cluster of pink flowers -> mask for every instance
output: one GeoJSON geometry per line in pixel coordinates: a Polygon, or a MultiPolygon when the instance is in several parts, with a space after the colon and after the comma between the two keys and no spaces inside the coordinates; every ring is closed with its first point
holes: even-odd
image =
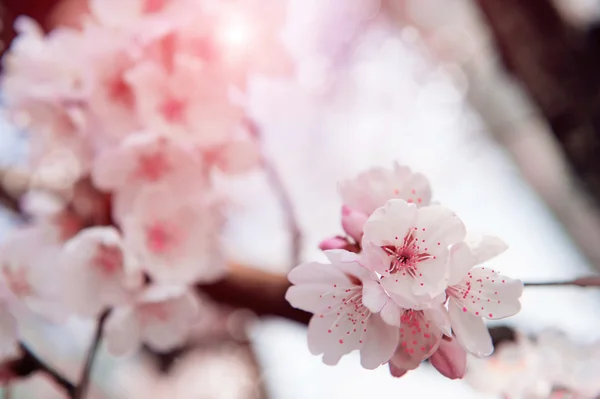
{"type": "Polygon", "coordinates": [[[523,283],[479,265],[506,250],[506,243],[490,235],[468,240],[464,224],[453,212],[441,205],[431,203],[431,190],[426,177],[396,163],[392,170],[378,168],[365,172],[354,179],[340,184],[339,189],[344,205],[342,209],[342,225],[346,235],[326,240],[321,244],[329,263],[309,262],[298,266],[290,272],[289,279],[294,285],[287,290],[286,299],[295,307],[313,313],[308,330],[308,345],[311,352],[322,357],[325,364],[336,365],[341,357],[359,349],[363,368],[373,369],[388,362],[392,375],[399,377],[428,359],[444,375],[450,378],[463,378],[467,352],[480,357],[491,355],[494,347],[483,319],[499,320],[519,312],[523,283]]]}
{"type": "Polygon", "coordinates": [[[29,134],[31,173],[56,189],[56,196],[30,191],[27,203],[32,222],[28,227],[13,232],[0,249],[0,330],[0,353],[8,355],[15,350],[22,318],[32,312],[61,322],[71,315],[94,317],[111,308],[105,331],[108,348],[115,354],[130,352],[143,342],[158,350],[167,350],[183,343],[198,314],[197,300],[189,288],[197,283],[210,283],[223,277],[228,269],[220,251],[219,236],[224,220],[222,209],[224,200],[214,187],[215,174],[235,174],[247,171],[261,163],[257,140],[246,124],[243,108],[245,82],[249,73],[277,72],[278,61],[268,49],[277,45],[269,25],[260,23],[262,10],[251,0],[224,2],[185,0],[89,0],[89,11],[79,29],[60,27],[46,35],[34,21],[21,17],[15,26],[19,34],[3,61],[2,89],[4,106],[10,119],[29,134]],[[110,220],[88,228],[70,214],[69,207],[77,206],[79,214],[94,214],[94,200],[80,189],[83,185],[110,196],[110,220]]]}
{"type": "Polygon", "coordinates": [[[596,399],[600,394],[600,380],[596,377],[600,371],[600,341],[587,344],[575,343],[562,333],[556,330],[545,330],[533,338],[518,333],[515,340],[502,342],[491,357],[483,359],[473,358],[469,360],[465,381],[475,389],[484,393],[502,395],[508,398],[550,399],[596,399]]]}

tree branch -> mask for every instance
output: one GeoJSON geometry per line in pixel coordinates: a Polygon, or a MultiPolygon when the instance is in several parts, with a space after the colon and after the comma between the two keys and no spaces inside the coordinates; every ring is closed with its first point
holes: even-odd
{"type": "Polygon", "coordinates": [[[105,310],[98,319],[92,343],[88,351],[84,367],[78,385],[77,385],[73,399],[83,399],[88,391],[92,368],[99,348],[102,337],[105,322],[110,313],[110,310],[105,310]]]}
{"type": "MultiPolygon", "coordinates": [[[[290,268],[297,266],[300,263],[303,240],[302,232],[298,220],[291,197],[285,186],[284,182],[272,161],[265,155],[263,150],[261,153],[261,163],[265,171],[269,185],[274,192],[276,196],[284,214],[286,229],[289,233],[290,237],[290,268]]],[[[252,119],[246,118],[245,123],[251,134],[260,144],[262,140],[262,136],[259,127],[252,119]]]]}
{"type": "Polygon", "coordinates": [[[474,0],[488,24],[505,67],[522,85],[547,121],[579,180],[596,201],[600,204],[600,73],[600,40],[568,25],[561,17],[551,1],[545,0],[474,0]]]}
{"type": "Polygon", "coordinates": [[[40,359],[22,343],[19,344],[21,353],[21,357],[17,359],[6,362],[3,366],[3,369],[10,374],[9,377],[16,377],[25,378],[37,372],[41,372],[47,375],[57,384],[65,390],[69,398],[73,398],[75,393],[75,386],[57,371],[45,363],[40,359]]]}

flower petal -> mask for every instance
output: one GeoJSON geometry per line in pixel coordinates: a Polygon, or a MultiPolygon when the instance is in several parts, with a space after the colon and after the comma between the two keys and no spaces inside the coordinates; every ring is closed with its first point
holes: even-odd
{"type": "Polygon", "coordinates": [[[354,325],[349,321],[347,317],[340,317],[334,312],[322,316],[314,315],[310,321],[308,327],[308,346],[311,353],[315,355],[323,354],[323,360],[325,364],[331,365],[335,365],[343,355],[347,354],[360,347],[362,332],[353,333],[354,325]]]}
{"type": "Polygon", "coordinates": [[[468,245],[464,242],[457,243],[451,247],[449,261],[449,274],[448,285],[454,285],[459,283],[476,264],[476,259],[468,245]]]}
{"type": "Polygon", "coordinates": [[[469,235],[466,240],[475,258],[475,264],[480,264],[489,260],[504,252],[508,249],[508,245],[501,239],[490,235],[469,235]]]}
{"type": "Polygon", "coordinates": [[[384,322],[379,315],[373,315],[369,318],[368,325],[368,330],[364,337],[364,343],[360,351],[361,357],[361,365],[367,369],[374,369],[389,361],[398,346],[399,332],[398,328],[389,325],[384,322]]]}
{"type": "Polygon", "coordinates": [[[473,269],[468,273],[465,284],[469,284],[470,290],[468,296],[463,298],[456,298],[461,305],[477,316],[492,319],[499,319],[512,316],[519,312],[521,308],[519,299],[523,291],[523,283],[519,280],[512,279],[502,275],[493,270],[485,268],[478,267],[473,269]]]}
{"type": "Polygon", "coordinates": [[[429,359],[431,363],[441,374],[450,379],[460,379],[464,377],[466,369],[467,356],[465,350],[460,346],[456,340],[449,341],[445,340],[442,340],[437,351],[429,359]]]}
{"type": "Polygon", "coordinates": [[[378,281],[371,280],[363,281],[362,303],[372,312],[377,313],[381,311],[388,301],[389,297],[383,289],[378,281]]]}
{"type": "Polygon", "coordinates": [[[140,344],[140,328],[132,308],[131,307],[114,309],[108,317],[105,327],[104,333],[108,351],[115,356],[120,356],[129,354],[135,351],[140,344]]]}
{"type": "Polygon", "coordinates": [[[459,343],[469,352],[478,357],[482,357],[489,356],[494,350],[491,338],[483,319],[463,310],[455,301],[452,297],[449,302],[449,314],[454,334],[459,343]]]}

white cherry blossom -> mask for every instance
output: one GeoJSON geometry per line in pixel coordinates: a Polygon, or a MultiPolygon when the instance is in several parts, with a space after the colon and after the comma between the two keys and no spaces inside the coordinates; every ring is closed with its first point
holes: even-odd
{"type": "Polygon", "coordinates": [[[507,249],[507,245],[498,238],[487,236],[478,245],[471,248],[465,243],[460,243],[454,246],[451,251],[448,285],[446,292],[449,298],[448,307],[454,333],[465,349],[477,356],[487,356],[492,353],[493,347],[491,339],[483,318],[495,320],[511,316],[519,312],[521,307],[519,300],[523,290],[522,282],[500,274],[495,270],[474,266],[491,258],[507,249]]]}
{"type": "Polygon", "coordinates": [[[185,343],[193,326],[197,322],[199,315],[199,305],[196,297],[186,288],[178,286],[152,286],[138,296],[134,302],[130,305],[115,308],[108,317],[105,326],[105,336],[108,350],[112,354],[118,356],[130,354],[138,349],[141,344],[145,343],[153,349],[164,352],[175,348],[185,343]]]}
{"type": "Polygon", "coordinates": [[[89,316],[97,316],[100,312],[109,307],[126,304],[132,300],[137,292],[143,285],[144,277],[131,255],[126,252],[119,232],[114,227],[91,227],[83,230],[65,244],[62,250],[61,256],[60,269],[64,287],[63,296],[67,307],[80,315],[89,316]]]}
{"type": "Polygon", "coordinates": [[[360,260],[364,266],[382,275],[382,284],[385,289],[399,305],[405,308],[411,308],[442,293],[445,288],[449,251],[449,246],[462,241],[466,233],[462,222],[450,209],[437,205],[418,208],[415,204],[410,204],[403,200],[392,199],[382,207],[377,209],[369,218],[365,225],[362,241],[363,253],[360,260]]]}
{"type": "Polygon", "coordinates": [[[388,200],[396,198],[421,206],[429,205],[431,200],[431,191],[428,180],[422,174],[413,172],[407,167],[395,162],[392,169],[377,167],[364,172],[352,179],[339,183],[338,188],[343,203],[354,210],[370,215],[378,208],[384,206],[388,200]]]}
{"type": "Polygon", "coordinates": [[[292,306],[314,313],[308,328],[308,343],[311,353],[322,356],[323,362],[329,365],[337,364],[341,357],[355,350],[360,350],[362,367],[373,369],[388,361],[398,344],[399,329],[385,323],[375,311],[381,310],[386,302],[386,296],[373,273],[361,267],[354,259],[351,253],[341,250],[325,251],[330,264],[311,262],[300,265],[290,272],[289,279],[294,285],[289,288],[286,294],[286,298],[292,306]]]}
{"type": "Polygon", "coordinates": [[[139,260],[141,266],[156,281],[172,284],[177,283],[211,282],[221,278],[226,271],[225,264],[219,249],[219,243],[222,220],[218,203],[210,193],[196,193],[192,195],[187,191],[182,192],[168,186],[154,186],[141,190],[134,203],[132,210],[124,217],[122,225],[126,245],[139,260]]]}

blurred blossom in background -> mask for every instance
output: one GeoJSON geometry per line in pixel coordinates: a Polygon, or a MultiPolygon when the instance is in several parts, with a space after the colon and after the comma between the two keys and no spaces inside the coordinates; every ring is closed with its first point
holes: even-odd
{"type": "MultiPolygon", "coordinates": [[[[135,40],[151,42],[171,29],[183,32],[181,45],[193,48],[216,64],[210,69],[185,59],[159,71],[143,64],[126,76],[140,102],[129,108],[118,107],[107,93],[97,90],[91,100],[98,112],[96,124],[107,132],[92,145],[109,149],[118,138],[117,129],[157,128],[184,135],[188,125],[207,130],[208,119],[222,130],[249,117],[261,128],[259,141],[246,131],[231,136],[249,146],[225,148],[208,137],[201,145],[217,171],[212,185],[228,202],[222,240],[222,257],[286,275],[290,246],[284,212],[265,173],[257,167],[261,150],[278,171],[304,235],[301,259],[324,260],[317,243],[340,231],[337,183],[371,167],[400,162],[429,177],[436,199],[456,212],[471,229],[504,238],[511,250],[489,262],[506,274],[529,282],[562,281],[593,273],[600,265],[600,226],[594,204],[580,187],[544,113],[514,76],[508,74],[487,21],[475,0],[185,0],[209,5],[208,16],[196,18],[193,5],[186,13],[165,11],[140,29],[135,0],[90,0],[93,17],[114,28],[112,38],[89,29],[95,48],[76,48],[64,42],[50,53],[68,80],[71,67],[98,74],[122,68],[136,56],[121,41],[133,27],[144,33],[135,40]],[[194,107],[182,112],[174,102],[162,117],[153,112],[163,99],[161,89],[190,100],[194,107]],[[123,66],[115,65],[102,53],[121,47],[123,66]],[[213,41],[185,43],[185,39],[205,35],[213,41]],[[151,122],[140,127],[137,118],[151,122]]],[[[306,349],[306,327],[276,317],[258,319],[250,311],[228,309],[203,297],[197,299],[204,316],[193,329],[188,347],[168,368],[144,351],[125,358],[113,358],[102,345],[88,398],[275,399],[364,398],[382,394],[424,398],[549,398],[553,388],[582,389],[581,399],[599,396],[600,356],[600,290],[576,287],[526,288],[519,315],[490,325],[508,325],[517,331],[515,342],[502,342],[491,359],[470,359],[465,381],[444,379],[428,364],[396,380],[385,367],[372,371],[361,369],[355,352],[331,368],[306,349]]],[[[66,139],[53,151],[31,135],[37,120],[25,121],[13,116],[0,119],[0,167],[27,165],[26,156],[39,161],[28,165],[33,175],[72,198],[73,182],[92,170],[90,148],[79,148],[80,141],[66,139]]],[[[72,317],[64,327],[33,317],[25,334],[28,344],[71,379],[77,377],[94,329],[93,322],[72,317]]],[[[590,0],[554,0],[556,11],[574,29],[590,31],[600,16],[600,3],[590,0]]],[[[10,385],[10,398],[64,398],[63,393],[41,374],[10,385]]],[[[82,0],[69,0],[52,14],[53,25],[80,23],[90,10],[82,0]]],[[[124,195],[114,208],[146,217],[142,206],[124,195]]],[[[106,176],[116,176],[128,165],[116,162],[118,153],[107,164],[106,176]]],[[[8,212],[2,213],[0,237],[19,221],[8,212]]],[[[10,66],[28,80],[32,59],[10,66]]],[[[77,112],[54,122],[74,126],[81,121],[77,112]]],[[[39,96],[61,88],[37,86],[39,96]]],[[[121,183],[100,178],[95,181],[111,187],[121,183]]],[[[206,244],[204,231],[192,232],[206,244]]],[[[48,115],[36,108],[38,122],[48,115]]],[[[27,49],[37,55],[33,41],[27,49]]]]}

